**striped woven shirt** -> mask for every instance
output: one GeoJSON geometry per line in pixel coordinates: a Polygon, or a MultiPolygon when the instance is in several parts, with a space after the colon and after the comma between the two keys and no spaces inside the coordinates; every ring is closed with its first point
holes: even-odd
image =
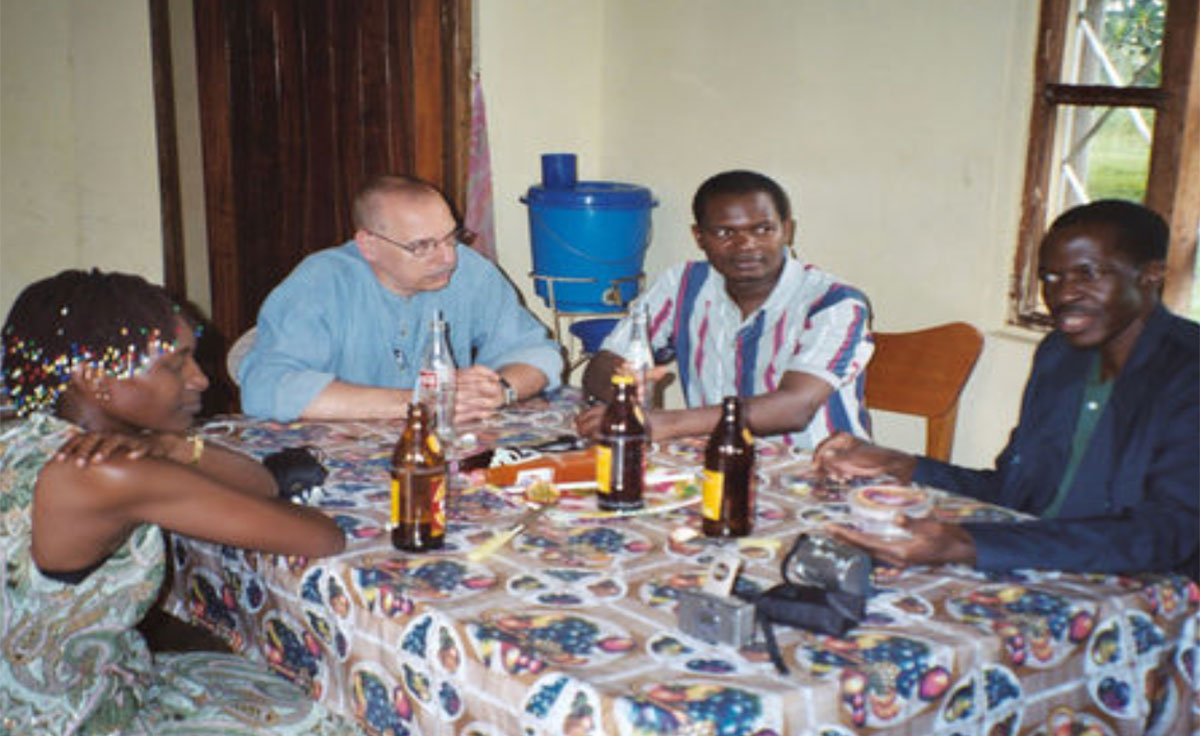
{"type": "MultiPolygon", "coordinates": [[[[786,435],[785,441],[801,449],[812,448],[835,431],[844,430],[862,437],[870,437],[870,422],[864,402],[865,367],[873,351],[869,301],[859,290],[812,266],[787,258],[778,283],[762,306],[746,318],[726,292],[724,277],[705,260],[678,264],[659,276],[633,306],[648,308],[650,341],[658,365],[674,361],[688,408],[719,404],[723,396],[736,394],[744,398],[776,391],[786,371],[809,373],[832,385],[835,389],[804,430],[786,435]]],[[[632,321],[626,316],[606,339],[601,348],[622,355],[629,341],[632,321]]]]}

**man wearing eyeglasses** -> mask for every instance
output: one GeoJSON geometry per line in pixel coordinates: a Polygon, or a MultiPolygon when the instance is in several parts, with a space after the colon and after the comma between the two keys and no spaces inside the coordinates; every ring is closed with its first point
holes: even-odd
{"type": "Polygon", "coordinates": [[[465,237],[442,193],[426,182],[405,175],[374,178],[358,195],[353,204],[354,240],[310,255],[268,296],[260,310],[254,344],[238,369],[243,412],[279,420],[365,419],[402,417],[417,379],[432,317],[440,311],[446,322],[449,343],[458,367],[455,422],[476,421],[502,406],[559,385],[563,365],[560,351],[541,323],[520,304],[515,289],[492,263],[462,243],[465,237]]]}
{"type": "Polygon", "coordinates": [[[1097,573],[1178,572],[1200,581],[1200,494],[1200,324],[1172,314],[1160,302],[1170,231],[1162,217],[1139,203],[1109,199],[1077,206],[1059,215],[1046,232],[1038,254],[1038,276],[1054,328],[1038,345],[1021,403],[1019,421],[991,469],[966,468],[872,444],[839,433],[821,445],[815,455],[819,470],[837,481],[888,474],[900,480],[948,490],[1036,516],[1017,521],[968,519],[960,523],[935,518],[899,519],[907,534],[884,536],[843,525],[830,525],[830,533],[896,567],[962,563],[993,574],[1031,568],[1097,573]]]}
{"type": "MultiPolygon", "coordinates": [[[[661,275],[632,307],[647,309],[651,347],[657,364],[675,363],[688,408],[653,411],[650,424],[654,439],[707,435],[719,420],[722,396],[743,396],[748,427],[757,435],[783,435],[794,447],[811,448],[838,429],[866,438],[869,424],[863,400],[864,370],[873,349],[869,331],[870,305],[862,292],[795,258],[790,252],[795,225],[786,193],[775,181],[754,171],[728,171],[711,177],[700,186],[693,199],[693,236],[707,259],[677,265],[661,275]]],[[[631,338],[631,321],[628,317],[616,326],[585,370],[584,387],[593,395],[607,400],[612,373],[619,368],[631,338]]],[[[580,415],[576,425],[581,434],[592,435],[598,430],[601,406],[580,415]]]]}

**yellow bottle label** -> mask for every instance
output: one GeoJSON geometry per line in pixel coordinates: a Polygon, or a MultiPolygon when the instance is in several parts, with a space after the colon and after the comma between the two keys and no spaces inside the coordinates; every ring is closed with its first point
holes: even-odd
{"type": "Polygon", "coordinates": [[[390,521],[393,528],[399,524],[399,502],[401,490],[399,480],[393,478],[391,485],[390,508],[390,521]]]}
{"type": "Polygon", "coordinates": [[[431,433],[427,435],[427,445],[432,453],[439,456],[441,453],[440,448],[440,444],[435,434],[431,433]]]}
{"type": "Polygon", "coordinates": [[[702,517],[712,521],[719,521],[721,517],[721,509],[723,504],[724,472],[705,469],[703,474],[702,495],[702,517]]]}
{"type": "Polygon", "coordinates": [[[431,533],[435,535],[444,534],[446,527],[446,477],[442,476],[432,480],[431,497],[431,533]]]}
{"type": "Polygon", "coordinates": [[[611,482],[612,452],[611,448],[598,444],[595,448],[595,458],[596,480],[600,493],[607,494],[611,492],[611,482]]]}

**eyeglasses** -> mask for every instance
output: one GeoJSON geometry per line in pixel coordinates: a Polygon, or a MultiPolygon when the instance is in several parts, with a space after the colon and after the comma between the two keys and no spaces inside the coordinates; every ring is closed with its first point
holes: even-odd
{"type": "Polygon", "coordinates": [[[1119,271],[1115,268],[1101,264],[1085,263],[1070,267],[1064,272],[1040,271],[1038,277],[1044,286],[1057,286],[1068,283],[1093,284],[1119,271]]]}
{"type": "Polygon", "coordinates": [[[405,251],[416,258],[425,258],[430,256],[441,246],[448,245],[452,247],[456,242],[469,243],[474,240],[474,234],[468,229],[461,227],[457,227],[441,237],[417,239],[406,243],[398,241],[371,230],[365,230],[371,235],[387,242],[405,251]]]}

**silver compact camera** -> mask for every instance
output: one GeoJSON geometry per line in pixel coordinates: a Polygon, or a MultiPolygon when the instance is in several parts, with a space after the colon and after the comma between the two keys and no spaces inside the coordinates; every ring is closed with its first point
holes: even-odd
{"type": "Polygon", "coordinates": [[[679,590],[677,611],[679,628],[686,634],[710,643],[722,643],[742,647],[752,642],[755,629],[755,605],[731,596],[722,596],[698,590],[679,590]]]}

